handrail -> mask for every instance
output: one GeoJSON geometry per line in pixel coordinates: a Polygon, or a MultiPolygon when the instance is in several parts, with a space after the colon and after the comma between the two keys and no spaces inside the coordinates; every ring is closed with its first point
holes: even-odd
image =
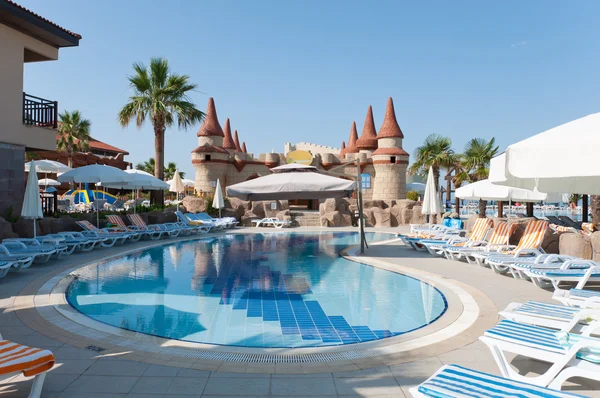
{"type": "Polygon", "coordinates": [[[41,127],[47,127],[55,129],[57,128],[58,120],[58,101],[52,101],[38,97],[23,92],[23,112],[22,116],[23,120],[23,124],[41,127]]]}

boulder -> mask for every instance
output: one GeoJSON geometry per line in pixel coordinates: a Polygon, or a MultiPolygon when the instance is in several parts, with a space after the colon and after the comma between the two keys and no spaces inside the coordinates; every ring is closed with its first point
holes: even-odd
{"type": "Polygon", "coordinates": [[[241,218],[241,225],[244,226],[248,227],[253,226],[252,220],[265,218],[264,217],[260,217],[250,211],[246,211],[246,212],[241,218]]]}
{"type": "Polygon", "coordinates": [[[160,211],[156,210],[147,213],[148,223],[151,224],[162,224],[166,222],[165,214],[160,211]]]}
{"type": "Polygon", "coordinates": [[[261,219],[266,217],[265,214],[263,203],[260,201],[253,201],[255,202],[250,202],[250,207],[248,211],[252,211],[250,212],[257,216],[255,217],[261,218],[261,219]]]}
{"type": "Polygon", "coordinates": [[[390,227],[391,225],[390,216],[390,212],[389,208],[385,209],[375,208],[373,210],[372,208],[372,213],[374,220],[374,224],[372,225],[379,227],[390,227]]]}
{"type": "Polygon", "coordinates": [[[76,220],[68,216],[64,216],[53,220],[54,221],[51,226],[51,233],[55,234],[63,232],[76,231],[78,230],[76,220]]]}
{"type": "Polygon", "coordinates": [[[203,198],[199,198],[191,196],[187,196],[183,199],[182,203],[185,208],[187,212],[198,213],[206,211],[207,203],[203,198]]]}
{"type": "Polygon", "coordinates": [[[13,224],[1,217],[0,218],[0,241],[1,239],[10,238],[14,238],[18,237],[18,234],[13,231],[13,224]]]}
{"type": "MultiPolygon", "coordinates": [[[[19,218],[16,222],[12,224],[12,231],[22,238],[33,238],[34,234],[33,233],[33,224],[34,220],[30,219],[19,218]]],[[[40,232],[39,224],[36,220],[36,234],[40,236],[40,232]]]]}
{"type": "Polygon", "coordinates": [[[343,219],[341,213],[338,211],[334,211],[326,214],[325,218],[327,219],[328,223],[327,227],[341,227],[342,225],[342,221],[343,219]]]}
{"type": "Polygon", "coordinates": [[[399,207],[400,209],[409,208],[407,209],[412,209],[417,203],[417,202],[412,200],[406,199],[400,199],[402,200],[397,200],[393,206],[394,207],[399,207]]]}
{"type": "Polygon", "coordinates": [[[543,240],[542,243],[542,249],[547,253],[554,254],[558,254],[559,252],[559,239],[561,234],[555,234],[548,231],[545,235],[543,240]]]}
{"type": "Polygon", "coordinates": [[[422,212],[422,206],[413,206],[411,216],[407,223],[408,224],[422,224],[426,222],[426,217],[422,212]]]}
{"type": "Polygon", "coordinates": [[[336,199],[330,198],[329,198],[324,201],[326,202],[321,203],[320,208],[320,210],[322,206],[323,208],[324,213],[332,213],[337,210],[337,206],[336,199]]]}
{"type": "Polygon", "coordinates": [[[265,201],[261,202],[263,207],[263,211],[266,217],[275,217],[279,212],[284,211],[289,209],[288,201],[279,201],[276,200],[272,201],[265,201]],[[274,208],[273,210],[273,204],[275,204],[274,208]]]}
{"type": "Polygon", "coordinates": [[[290,210],[288,209],[280,211],[276,215],[276,217],[281,220],[286,221],[291,221],[291,217],[290,210]]]}
{"type": "Polygon", "coordinates": [[[593,232],[589,237],[592,248],[592,257],[591,259],[595,261],[600,261],[600,232],[593,232]]]}
{"type": "Polygon", "coordinates": [[[173,223],[178,221],[178,218],[174,212],[175,211],[165,211],[163,212],[164,222],[169,223],[173,223]]]}
{"type": "Polygon", "coordinates": [[[387,203],[383,200],[364,200],[363,203],[363,207],[366,208],[379,208],[383,209],[388,207],[387,203]]]}
{"type": "MultiPolygon", "coordinates": [[[[558,237],[559,243],[559,250],[560,254],[573,256],[585,259],[593,259],[593,255],[595,255],[593,248],[594,237],[586,237],[579,233],[562,233],[560,234],[552,234],[558,237]]],[[[598,236],[596,238],[597,241],[598,236]]]]}

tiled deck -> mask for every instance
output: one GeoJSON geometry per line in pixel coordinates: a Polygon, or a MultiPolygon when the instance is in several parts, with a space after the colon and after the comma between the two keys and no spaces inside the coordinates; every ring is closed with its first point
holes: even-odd
{"type": "MultiPolygon", "coordinates": [[[[361,368],[351,363],[335,372],[297,374],[299,368],[283,364],[238,366],[234,363],[224,363],[216,371],[203,369],[202,363],[182,363],[158,357],[142,362],[122,358],[128,354],[125,350],[103,354],[64,343],[64,338],[54,330],[45,330],[34,308],[14,306],[14,298],[22,292],[36,294],[45,276],[60,270],[59,263],[49,263],[9,275],[0,281],[0,332],[4,337],[24,344],[52,349],[57,358],[57,365],[47,376],[43,397],[141,397],[156,396],[179,397],[214,397],[234,396],[253,397],[276,396],[298,397],[305,396],[331,397],[342,396],[396,397],[409,396],[408,389],[426,379],[443,364],[454,363],[497,374],[498,370],[486,346],[474,340],[472,333],[442,342],[434,351],[438,355],[428,356],[426,347],[417,361],[368,368],[368,361],[361,368]]],[[[497,309],[502,309],[510,302],[532,299],[550,301],[551,294],[523,281],[497,275],[490,270],[478,266],[438,259],[406,248],[400,244],[371,246],[368,256],[404,267],[427,272],[474,287],[489,297],[497,309]]],[[[0,396],[15,397],[26,397],[32,382],[19,376],[0,384],[0,396]]],[[[589,396],[600,396],[600,384],[575,381],[566,388],[589,396]]],[[[512,365],[533,375],[546,367],[542,363],[516,358],[512,365]]],[[[107,256],[124,249],[113,248],[78,256],[82,262],[92,261],[91,256],[107,256]]],[[[124,247],[131,249],[136,247],[132,244],[124,247]]],[[[493,323],[495,318],[486,320],[493,323]]]]}

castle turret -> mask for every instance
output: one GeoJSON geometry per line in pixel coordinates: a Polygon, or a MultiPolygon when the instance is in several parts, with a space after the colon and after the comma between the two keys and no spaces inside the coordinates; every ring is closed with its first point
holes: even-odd
{"type": "Polygon", "coordinates": [[[377,137],[378,143],[378,147],[376,151],[372,153],[373,164],[375,169],[375,175],[373,187],[373,199],[380,200],[387,200],[404,199],[406,196],[406,172],[408,164],[409,155],[402,147],[403,134],[397,122],[392,98],[390,97],[388,101],[384,120],[377,137]]]}
{"type": "Polygon", "coordinates": [[[241,148],[237,130],[235,130],[234,135],[234,141],[235,147],[237,152],[242,152],[242,148],[241,148]]]}
{"type": "Polygon", "coordinates": [[[356,146],[361,153],[365,153],[369,157],[373,151],[377,149],[377,136],[373,117],[372,108],[373,107],[369,106],[366,117],[363,129],[361,135],[356,142],[356,146]]]}
{"type": "Polygon", "coordinates": [[[352,124],[349,138],[348,142],[348,146],[346,148],[345,155],[347,160],[353,160],[358,152],[358,148],[356,147],[356,143],[358,139],[357,129],[356,126],[356,122],[353,121],[352,124]]]}
{"type": "Polygon", "coordinates": [[[244,153],[248,153],[247,150],[245,142],[243,142],[242,145],[242,152],[244,153]]]}
{"type": "Polygon", "coordinates": [[[192,151],[192,163],[196,171],[195,176],[195,187],[196,191],[214,193],[216,181],[218,179],[222,180],[220,185],[224,186],[224,178],[226,175],[227,169],[231,162],[229,152],[223,148],[224,134],[222,129],[219,123],[213,98],[209,98],[205,118],[197,133],[198,139],[198,147],[192,151]]]}
{"type": "Polygon", "coordinates": [[[345,157],[346,153],[346,150],[345,141],[342,141],[341,149],[340,152],[339,157],[340,161],[343,161],[345,157]]]}
{"type": "Polygon", "coordinates": [[[228,118],[227,118],[224,125],[223,130],[224,135],[223,144],[223,148],[227,150],[229,153],[233,153],[236,151],[236,147],[233,139],[231,133],[230,123],[230,119],[228,118]]]}

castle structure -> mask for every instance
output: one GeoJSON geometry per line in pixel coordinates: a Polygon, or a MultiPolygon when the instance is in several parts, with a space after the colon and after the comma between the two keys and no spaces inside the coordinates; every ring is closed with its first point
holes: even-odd
{"type": "Polygon", "coordinates": [[[403,133],[397,121],[392,98],[389,97],[383,122],[377,133],[371,105],[369,107],[360,137],[355,122],[352,123],[348,142],[342,141],[340,149],[311,143],[285,144],[285,153],[264,153],[257,157],[247,152],[245,142],[240,146],[237,129],[232,137],[230,120],[226,119],[222,128],[218,118],[213,98],[209,99],[205,119],[198,132],[198,147],[192,151],[192,162],[195,168],[195,188],[198,193],[214,193],[217,178],[223,187],[268,174],[270,168],[287,163],[287,155],[298,150],[309,152],[312,156],[312,165],[333,175],[354,180],[358,173],[356,159],[360,159],[360,170],[364,199],[391,200],[404,199],[406,195],[406,172],[410,155],[402,148],[403,133]]]}

